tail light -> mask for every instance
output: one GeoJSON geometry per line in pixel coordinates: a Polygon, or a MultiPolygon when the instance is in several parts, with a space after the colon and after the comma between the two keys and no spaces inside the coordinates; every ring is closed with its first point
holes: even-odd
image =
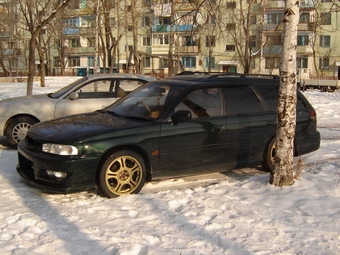
{"type": "Polygon", "coordinates": [[[310,108],[309,112],[309,116],[311,120],[316,120],[317,118],[316,112],[314,108],[310,108]]]}

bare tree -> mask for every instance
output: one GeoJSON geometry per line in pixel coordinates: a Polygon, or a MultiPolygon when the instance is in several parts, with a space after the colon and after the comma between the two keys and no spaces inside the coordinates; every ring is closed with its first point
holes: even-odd
{"type": "Polygon", "coordinates": [[[283,48],[281,60],[280,74],[281,80],[279,92],[279,99],[277,113],[276,146],[274,170],[271,174],[270,179],[270,183],[276,186],[283,186],[292,185],[294,181],[293,161],[294,155],[294,139],[296,124],[296,112],[297,90],[296,59],[296,54],[297,34],[299,19],[299,2],[294,0],[287,0],[286,3],[283,21],[283,33],[284,37],[283,42],[283,48]]]}
{"type": "Polygon", "coordinates": [[[60,0],[50,1],[46,2],[45,6],[41,6],[42,9],[46,11],[45,16],[40,23],[37,22],[36,17],[34,11],[36,10],[34,6],[35,6],[35,0],[18,0],[19,6],[24,19],[28,27],[31,37],[29,41],[29,51],[28,72],[27,95],[32,95],[33,91],[33,82],[35,70],[35,55],[36,49],[37,39],[39,35],[45,26],[51,22],[59,13],[64,11],[68,4],[76,0],[60,0]],[[51,4],[51,8],[46,8],[46,5],[48,5],[51,4]]]}

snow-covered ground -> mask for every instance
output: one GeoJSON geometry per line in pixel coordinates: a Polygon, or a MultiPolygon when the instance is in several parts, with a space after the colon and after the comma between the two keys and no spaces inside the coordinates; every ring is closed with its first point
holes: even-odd
{"type": "MultiPolygon", "coordinates": [[[[4,139],[0,137],[0,208],[0,254],[98,254],[141,255],[198,255],[222,254],[245,255],[251,254],[264,255],[280,254],[331,255],[340,254],[340,98],[340,92],[330,93],[323,93],[316,91],[308,91],[304,93],[316,109],[318,116],[318,124],[322,137],[321,147],[318,151],[301,157],[303,162],[303,173],[293,186],[278,188],[268,184],[269,175],[261,173],[236,179],[237,173],[203,184],[188,180],[171,180],[147,184],[140,194],[108,199],[95,192],[86,192],[64,195],[45,194],[24,184],[15,170],[17,159],[16,151],[4,147],[4,139]]],[[[34,87],[34,93],[51,92],[79,77],[46,77],[47,87],[41,88],[37,82],[34,87]]],[[[0,83],[0,100],[5,98],[24,95],[26,90],[26,83],[0,83]]],[[[244,169],[249,172],[255,169],[244,169]]]]}

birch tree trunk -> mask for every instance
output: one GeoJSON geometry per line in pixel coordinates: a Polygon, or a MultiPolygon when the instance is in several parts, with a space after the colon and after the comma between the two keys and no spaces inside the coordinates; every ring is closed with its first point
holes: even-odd
{"type": "Polygon", "coordinates": [[[283,49],[281,58],[280,77],[281,79],[279,93],[279,99],[277,113],[276,146],[274,170],[271,174],[270,179],[270,183],[276,186],[286,186],[294,184],[293,157],[294,159],[294,139],[296,123],[296,108],[297,94],[296,59],[297,34],[299,19],[299,2],[295,0],[287,0],[283,22],[283,49]]]}

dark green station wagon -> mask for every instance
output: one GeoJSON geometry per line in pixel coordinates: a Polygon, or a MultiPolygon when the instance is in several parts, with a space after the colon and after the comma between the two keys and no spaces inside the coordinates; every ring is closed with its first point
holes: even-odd
{"type": "MultiPolygon", "coordinates": [[[[126,194],[138,193],[147,181],[158,179],[215,172],[221,172],[238,168],[255,167],[261,164],[265,170],[272,171],[275,146],[276,118],[276,110],[278,99],[279,78],[274,76],[262,77],[247,75],[209,74],[211,75],[181,75],[147,83],[103,110],[61,118],[39,123],[30,128],[25,139],[19,143],[18,150],[19,163],[17,170],[26,182],[46,192],[65,193],[88,190],[98,188],[106,197],[114,197],[126,194]]],[[[317,129],[316,112],[301,92],[297,91],[298,95],[297,112],[297,123],[294,148],[296,156],[312,152],[320,147],[320,135],[317,129]]]]}

